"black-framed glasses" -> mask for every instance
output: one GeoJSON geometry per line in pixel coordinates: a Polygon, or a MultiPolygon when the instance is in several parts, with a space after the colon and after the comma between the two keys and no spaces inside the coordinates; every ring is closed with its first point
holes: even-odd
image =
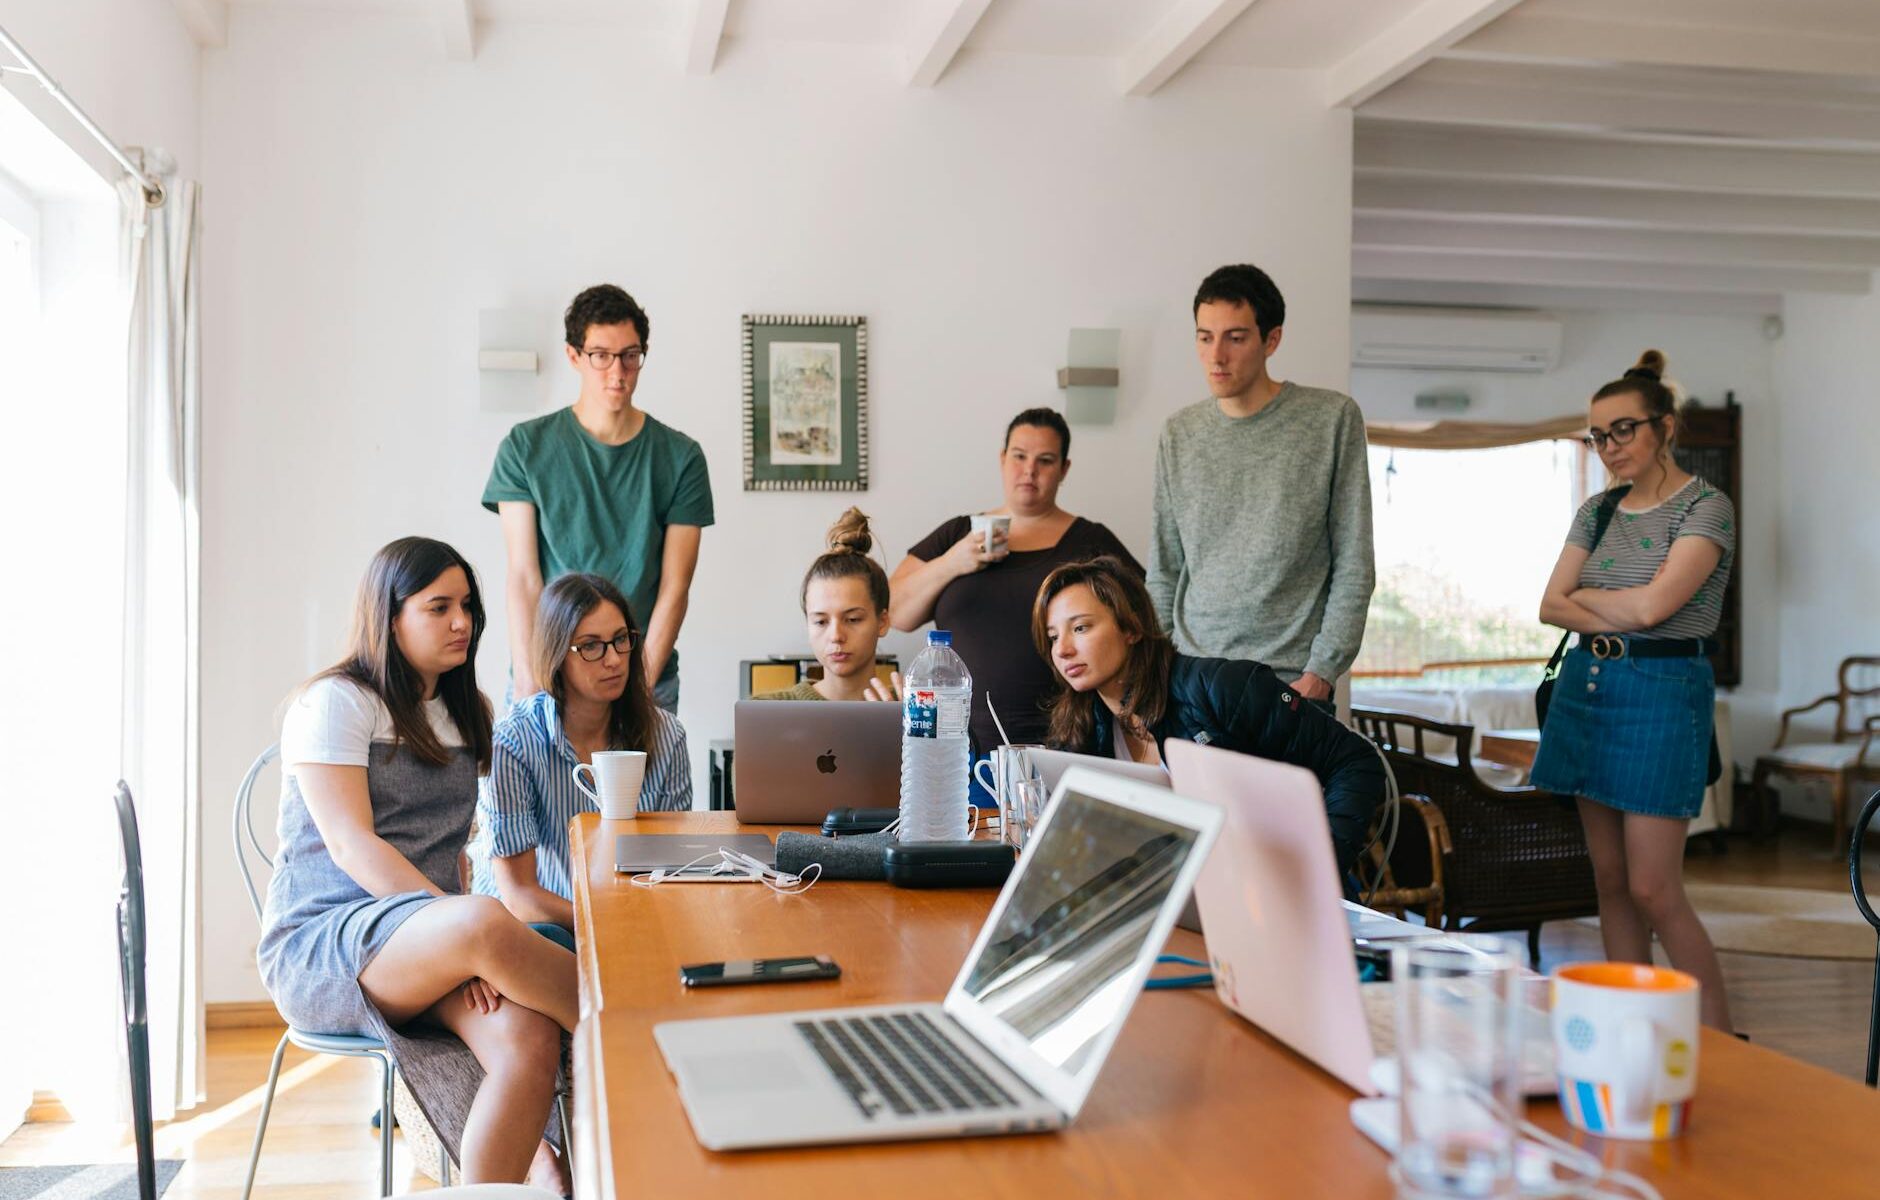
{"type": "Polygon", "coordinates": [[[629,371],[641,369],[646,357],[645,349],[638,347],[633,347],[618,353],[606,350],[584,350],[582,353],[594,369],[602,371],[610,369],[617,359],[629,371]]]}
{"type": "Polygon", "coordinates": [[[610,640],[590,639],[572,645],[568,648],[583,660],[590,662],[599,662],[604,658],[608,649],[612,649],[624,659],[633,644],[632,634],[624,631],[610,640]]]}
{"type": "Polygon", "coordinates": [[[1615,445],[1623,446],[1631,442],[1640,427],[1657,423],[1660,417],[1655,416],[1644,419],[1621,419],[1613,422],[1607,430],[1592,429],[1580,439],[1584,445],[1596,451],[1603,450],[1608,441],[1615,445]]]}

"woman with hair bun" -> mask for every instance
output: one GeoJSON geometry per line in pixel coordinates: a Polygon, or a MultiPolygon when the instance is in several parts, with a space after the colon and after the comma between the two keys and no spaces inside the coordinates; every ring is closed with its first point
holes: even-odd
{"type": "Polygon", "coordinates": [[[867,516],[852,506],[837,519],[826,535],[827,551],[814,560],[803,579],[800,596],[811,647],[824,672],[820,680],[799,682],[794,687],[755,696],[757,700],[895,700],[895,687],[883,683],[876,675],[876,653],[879,639],[889,631],[890,583],[883,567],[868,554],[874,543],[867,516]]]}
{"type": "Polygon", "coordinates": [[[1591,401],[1587,442],[1618,483],[1585,503],[1575,517],[1539,608],[1542,621],[1579,634],[1557,677],[1532,774],[1536,787],[1577,795],[1594,871],[1605,954],[1614,961],[1649,963],[1654,933],[1673,965],[1700,980],[1703,1021],[1722,1030],[1731,1028],[1723,980],[1713,944],[1683,890],[1681,872],[1688,823],[1702,808],[1713,730],[1715,687],[1710,661],[1737,540],[1732,501],[1714,486],[1682,470],[1671,456],[1677,433],[1676,396],[1664,381],[1664,354],[1649,349],[1623,377],[1597,390],[1591,401]]]}

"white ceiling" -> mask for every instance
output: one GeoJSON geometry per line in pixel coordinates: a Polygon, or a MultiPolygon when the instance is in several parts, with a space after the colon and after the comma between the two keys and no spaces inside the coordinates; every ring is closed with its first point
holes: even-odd
{"type": "Polygon", "coordinates": [[[1777,312],[1783,292],[1865,292],[1880,261],[1880,0],[1189,0],[170,0],[204,45],[225,39],[230,4],[402,12],[437,24],[443,54],[471,60],[481,29],[514,21],[628,27],[669,38],[677,66],[700,75],[714,71],[723,41],[822,42],[893,56],[910,86],[946,86],[947,67],[963,52],[1110,59],[1120,93],[1149,97],[1189,66],[1293,68],[1313,75],[1329,103],[1355,106],[1353,294],[1360,299],[1777,312]]]}
{"type": "Polygon", "coordinates": [[[1423,295],[1448,302],[1625,305],[1716,311],[1778,312],[1784,292],[1867,292],[1880,261],[1880,1],[1862,0],[1528,0],[1358,107],[1354,156],[1354,294],[1391,302],[1423,295]]]}

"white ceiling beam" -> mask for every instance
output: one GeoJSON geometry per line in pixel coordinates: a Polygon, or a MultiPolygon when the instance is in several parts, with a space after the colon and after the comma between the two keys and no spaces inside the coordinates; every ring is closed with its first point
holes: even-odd
{"type": "Polygon", "coordinates": [[[1129,96],[1150,96],[1184,67],[1252,4],[1255,0],[1178,0],[1144,39],[1126,53],[1121,64],[1122,91],[1129,96]]]}
{"type": "Polygon", "coordinates": [[[724,33],[730,0],[689,0],[681,22],[682,36],[681,49],[684,69],[688,74],[703,75],[712,73],[724,33]]]}
{"type": "Polygon", "coordinates": [[[1769,316],[1784,311],[1781,294],[1746,292],[1669,292],[1619,288],[1599,288],[1355,278],[1352,284],[1352,300],[1357,303],[1409,304],[1501,307],[1548,310],[1631,311],[1701,315],[1769,316]]]}
{"type": "Polygon", "coordinates": [[[917,12],[912,36],[906,48],[906,69],[908,86],[928,88],[935,86],[957,55],[974,28],[990,6],[992,0],[926,0],[917,12]]]}
{"type": "Polygon", "coordinates": [[[1575,224],[1617,227],[1679,229],[1748,234],[1805,234],[1873,236],[1880,233],[1880,201],[1750,196],[1531,184],[1513,184],[1378,177],[1361,174],[1354,180],[1353,205],[1357,213],[1410,215],[1535,224],[1575,224]]]}
{"type": "Polygon", "coordinates": [[[1365,118],[1468,126],[1698,138],[1728,138],[1774,144],[1880,148],[1880,93],[1843,92],[1832,95],[1783,93],[1712,79],[1701,89],[1681,81],[1587,69],[1437,61],[1364,105],[1365,118]]]}
{"type": "Polygon", "coordinates": [[[1619,261],[1753,266],[1880,267],[1880,235],[1869,238],[1723,234],[1682,230],[1617,229],[1570,226],[1477,223],[1396,216],[1359,215],[1354,221],[1353,248],[1418,250],[1614,260],[1619,261]]]}
{"type": "Polygon", "coordinates": [[[1739,28],[1633,19],[1604,19],[1517,9],[1453,46],[1443,57],[1536,64],[1614,63],[1667,67],[1718,68],[1859,77],[1871,75],[1880,57],[1880,39],[1804,28],[1799,22],[1783,27],[1739,28]]]}
{"type": "Polygon", "coordinates": [[[1428,251],[1353,248],[1352,276],[1381,279],[1626,288],[1647,291],[1684,291],[1815,292],[1865,295],[1872,287],[1872,271],[1861,269],[1746,267],[1556,259],[1534,256],[1473,255],[1428,251]]]}
{"type": "Polygon", "coordinates": [[[1574,183],[1752,194],[1880,199],[1880,155],[1835,151],[1661,143],[1380,122],[1359,118],[1354,135],[1354,166],[1359,171],[1383,174],[1551,183],[1574,183]]]}
{"type": "Polygon", "coordinates": [[[1521,0],[1425,0],[1392,25],[1333,66],[1325,74],[1326,99],[1331,107],[1355,107],[1418,69],[1443,50],[1475,32],[1513,8],[1521,0]]]}
{"type": "Polygon", "coordinates": [[[226,47],[229,15],[228,4],[223,0],[171,0],[172,5],[196,44],[205,48],[226,47]]]}
{"type": "Polygon", "coordinates": [[[475,57],[475,19],[470,0],[429,0],[446,59],[453,62],[470,62],[475,57]]]}

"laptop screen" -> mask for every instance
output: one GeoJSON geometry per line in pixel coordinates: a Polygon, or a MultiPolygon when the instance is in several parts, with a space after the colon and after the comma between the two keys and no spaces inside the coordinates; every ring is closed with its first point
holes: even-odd
{"type": "Polygon", "coordinates": [[[1074,1076],[1108,1044],[1107,1032],[1125,1016],[1133,1001],[1134,970],[1160,912],[1200,835],[1197,829],[1066,789],[1038,838],[1026,847],[1020,871],[981,951],[965,973],[963,989],[987,1013],[1012,1029],[1046,1062],[1074,1076]]]}

